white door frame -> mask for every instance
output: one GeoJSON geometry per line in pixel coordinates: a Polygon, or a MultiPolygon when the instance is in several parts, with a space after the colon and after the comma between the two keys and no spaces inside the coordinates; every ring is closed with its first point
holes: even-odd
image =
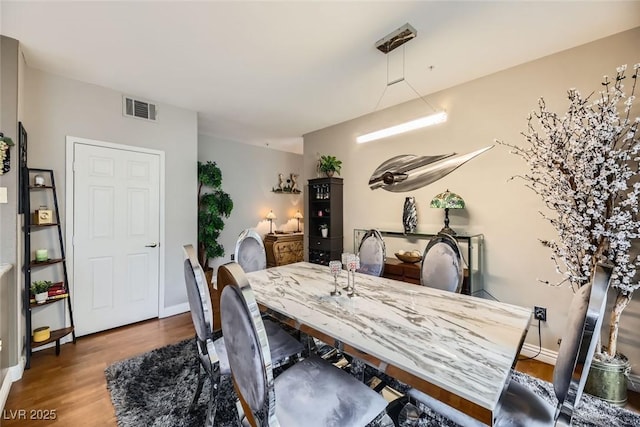
{"type": "Polygon", "coordinates": [[[70,136],[66,136],[66,164],[65,169],[66,177],[65,214],[66,256],[70,291],[75,295],[73,282],[74,274],[73,256],[74,252],[74,191],[74,150],[75,144],[80,144],[158,155],[159,159],[159,193],[159,237],[160,243],[159,247],[158,302],[158,312],[159,318],[166,317],[164,304],[165,296],[165,174],[165,152],[151,149],[84,138],[70,136]]]}

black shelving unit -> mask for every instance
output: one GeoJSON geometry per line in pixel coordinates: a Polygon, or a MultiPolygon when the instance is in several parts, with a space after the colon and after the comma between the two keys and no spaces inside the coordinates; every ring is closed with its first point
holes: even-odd
{"type": "Polygon", "coordinates": [[[74,344],[76,340],[72,308],[62,231],[60,222],[58,201],[53,170],[30,168],[25,167],[22,171],[24,184],[23,189],[22,201],[25,213],[24,218],[24,301],[26,324],[26,330],[29,335],[26,340],[26,369],[30,368],[31,355],[34,348],[55,342],[56,355],[60,354],[60,340],[71,333],[74,344]],[[49,339],[38,342],[33,341],[31,336],[32,330],[32,313],[41,307],[65,301],[69,316],[69,326],[51,331],[49,339]],[[30,289],[32,269],[55,268],[61,268],[63,281],[55,284],[62,285],[63,293],[50,297],[43,303],[37,303],[31,298],[30,289]],[[53,229],[57,231],[58,248],[51,248],[52,252],[56,249],[60,252],[60,257],[41,261],[35,261],[31,248],[31,241],[32,233],[42,232],[53,229]],[[36,224],[32,219],[33,212],[31,200],[32,196],[35,192],[51,192],[54,206],[52,222],[47,224],[36,224]],[[31,185],[35,174],[48,175],[48,182],[45,177],[45,185],[37,186],[31,185]]]}
{"type": "Polygon", "coordinates": [[[309,224],[308,242],[309,246],[309,262],[326,265],[332,260],[340,260],[343,249],[343,178],[328,177],[308,180],[308,202],[307,213],[309,224]],[[326,226],[328,230],[327,237],[322,236],[321,226],[326,226]]]}

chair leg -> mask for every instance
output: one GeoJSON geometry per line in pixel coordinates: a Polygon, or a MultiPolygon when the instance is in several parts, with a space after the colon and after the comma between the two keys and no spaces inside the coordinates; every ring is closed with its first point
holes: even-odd
{"type": "Polygon", "coordinates": [[[299,339],[300,341],[303,345],[306,352],[303,356],[307,357],[316,352],[317,348],[315,342],[313,338],[307,334],[303,332],[300,332],[300,336],[299,339]]]}
{"type": "MultiPolygon", "coordinates": [[[[215,419],[217,410],[218,400],[226,398],[226,396],[220,396],[221,384],[223,380],[222,376],[216,366],[209,375],[210,381],[210,394],[205,425],[207,427],[214,427],[215,423],[215,419]]],[[[223,410],[226,403],[227,402],[223,402],[223,410]]],[[[238,423],[238,427],[242,427],[240,423],[238,423]]]]}
{"type": "Polygon", "coordinates": [[[364,382],[365,370],[365,364],[362,360],[355,357],[353,357],[351,361],[351,366],[350,371],[351,375],[358,379],[360,382],[364,382]]]}
{"type": "Polygon", "coordinates": [[[217,406],[217,392],[218,386],[219,376],[217,376],[218,380],[214,379],[212,375],[211,377],[210,396],[208,406],[205,425],[207,427],[214,427],[215,418],[216,414],[217,406]]]}
{"type": "Polygon", "coordinates": [[[195,393],[189,408],[189,412],[193,411],[199,399],[204,383],[205,377],[206,376],[202,374],[202,369],[201,364],[199,359],[197,362],[198,378],[197,389],[196,387],[195,393]]]}

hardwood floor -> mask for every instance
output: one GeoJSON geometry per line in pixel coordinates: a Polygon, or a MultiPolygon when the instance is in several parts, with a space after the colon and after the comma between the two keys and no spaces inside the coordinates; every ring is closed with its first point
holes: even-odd
{"type": "MultiPolygon", "coordinates": [[[[60,426],[117,426],[115,414],[106,385],[104,370],[109,364],[194,336],[194,331],[189,313],[163,319],[156,319],[80,338],[76,344],[66,344],[62,346],[60,356],[56,357],[53,349],[36,352],[32,358],[31,369],[26,371],[21,380],[13,384],[0,422],[3,426],[42,427],[56,423],[60,426]],[[56,420],[45,420],[39,419],[55,410],[56,420]],[[22,417],[20,410],[26,411],[22,417]]],[[[553,366],[532,360],[518,362],[517,369],[548,381],[551,381],[553,366]]],[[[638,393],[629,392],[628,408],[640,412],[640,397],[638,393]]]]}
{"type": "Polygon", "coordinates": [[[34,353],[31,362],[31,369],[25,371],[22,379],[12,385],[2,418],[2,425],[26,427],[33,426],[46,426],[56,422],[58,426],[117,426],[115,414],[106,385],[104,370],[109,364],[191,337],[195,334],[190,314],[187,313],[164,319],[156,319],[84,337],[78,338],[77,344],[66,344],[61,347],[60,355],[56,358],[54,349],[48,349],[34,353]],[[57,421],[29,418],[40,418],[54,409],[57,421]],[[21,416],[20,410],[26,410],[25,417],[21,416]]]}

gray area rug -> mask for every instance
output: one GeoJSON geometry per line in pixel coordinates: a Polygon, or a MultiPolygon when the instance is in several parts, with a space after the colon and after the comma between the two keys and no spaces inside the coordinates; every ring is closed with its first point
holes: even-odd
{"type": "MultiPolygon", "coordinates": [[[[195,360],[195,341],[191,339],[155,350],[136,357],[113,364],[104,371],[118,421],[120,427],[192,427],[204,425],[204,421],[210,382],[206,381],[199,401],[192,414],[188,411],[197,381],[197,372],[195,360]]],[[[640,427],[640,415],[612,406],[598,399],[585,394],[576,412],[573,425],[577,427],[640,427]]],[[[234,404],[235,394],[230,381],[222,381],[218,391],[218,405],[216,419],[216,426],[224,427],[237,426],[237,415],[234,404]]],[[[517,372],[514,375],[515,380],[526,385],[543,398],[556,404],[551,384],[517,372]]],[[[425,408],[425,417],[419,421],[421,426],[437,427],[454,427],[458,425],[425,408]]]]}

